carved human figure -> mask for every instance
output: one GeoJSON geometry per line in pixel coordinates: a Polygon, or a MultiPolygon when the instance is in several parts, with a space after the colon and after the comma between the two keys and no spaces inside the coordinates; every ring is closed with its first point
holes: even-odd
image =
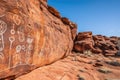
{"type": "Polygon", "coordinates": [[[24,42],[25,40],[24,28],[25,27],[21,26],[17,29],[18,37],[18,38],[20,42],[24,42]]]}
{"type": "Polygon", "coordinates": [[[2,51],[4,50],[4,39],[3,35],[7,29],[7,25],[4,21],[0,20],[0,55],[2,55],[1,57],[3,58],[4,57],[3,54],[4,55],[2,51]]]}
{"type": "Polygon", "coordinates": [[[26,47],[27,46],[23,45],[21,47],[23,51],[26,51],[26,47]]]}
{"type": "Polygon", "coordinates": [[[15,56],[14,56],[17,61],[15,64],[15,66],[20,65],[18,64],[22,64],[22,60],[21,53],[20,53],[22,48],[21,45],[17,45],[16,48],[16,52],[15,56]]]}
{"type": "Polygon", "coordinates": [[[33,49],[33,45],[32,44],[34,39],[30,36],[28,34],[27,43],[28,45],[26,51],[26,63],[29,64],[30,62],[31,56],[31,52],[33,49]]]}

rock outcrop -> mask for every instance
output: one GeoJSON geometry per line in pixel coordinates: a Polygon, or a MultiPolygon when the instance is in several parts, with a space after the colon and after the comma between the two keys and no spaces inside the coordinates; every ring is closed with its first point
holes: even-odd
{"type": "Polygon", "coordinates": [[[77,35],[74,47],[74,50],[78,52],[83,52],[85,50],[89,50],[93,49],[94,42],[93,41],[92,36],[92,32],[79,32],[81,33],[77,33],[79,34],[77,35]]]}
{"type": "Polygon", "coordinates": [[[71,51],[73,47],[73,40],[75,39],[77,28],[75,24],[69,21],[67,22],[70,24],[66,24],[64,20],[61,17],[58,11],[57,11],[53,8],[47,5],[47,0],[0,0],[0,79],[10,78],[14,78],[19,76],[41,66],[52,63],[58,60],[67,56],[71,51]]]}
{"type": "Polygon", "coordinates": [[[76,38],[76,40],[74,46],[74,50],[78,52],[82,52],[86,50],[89,50],[93,52],[94,53],[101,53],[105,55],[115,55],[118,51],[119,50],[117,45],[118,37],[113,37],[115,36],[111,37],[108,37],[100,35],[92,35],[92,32],[82,32],[78,33],[78,34],[76,38]]]}

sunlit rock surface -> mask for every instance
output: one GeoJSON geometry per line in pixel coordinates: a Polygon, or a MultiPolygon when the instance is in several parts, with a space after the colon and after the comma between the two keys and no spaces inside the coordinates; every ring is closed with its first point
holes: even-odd
{"type": "Polygon", "coordinates": [[[17,77],[24,73],[27,73],[32,70],[38,67],[42,66],[46,64],[49,64],[60,59],[61,58],[63,58],[69,54],[70,54],[71,51],[73,46],[72,31],[69,24],[64,24],[64,23],[61,19],[59,12],[57,11],[53,8],[49,6],[47,6],[47,4],[46,0],[0,0],[0,79],[8,78],[13,77],[17,77]]]}
{"type": "Polygon", "coordinates": [[[74,47],[74,51],[79,52],[83,52],[87,50],[89,50],[94,53],[101,53],[105,55],[113,55],[117,54],[119,50],[119,46],[116,45],[119,44],[118,37],[112,36],[113,37],[109,37],[101,35],[93,35],[92,32],[81,32],[79,33],[78,34],[75,41],[74,47]]]}

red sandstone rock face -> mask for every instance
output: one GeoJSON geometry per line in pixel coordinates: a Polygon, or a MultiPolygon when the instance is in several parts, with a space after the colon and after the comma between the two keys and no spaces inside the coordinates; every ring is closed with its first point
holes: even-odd
{"type": "Polygon", "coordinates": [[[32,70],[38,67],[42,66],[46,64],[49,64],[55,61],[68,55],[72,49],[73,45],[72,34],[71,24],[67,25],[60,19],[60,16],[56,10],[51,7],[47,6],[46,0],[17,0],[19,1],[13,0],[0,0],[0,79],[5,78],[11,76],[16,77],[24,73],[27,73],[32,70]]]}
{"type": "Polygon", "coordinates": [[[92,36],[92,32],[81,32],[79,33],[78,33],[74,46],[74,50],[80,52],[82,52],[86,50],[90,50],[93,49],[94,42],[93,41],[92,36]]]}
{"type": "MultiPolygon", "coordinates": [[[[118,38],[116,37],[108,37],[99,35],[95,36],[92,35],[92,32],[87,32],[79,33],[77,37],[76,36],[77,32],[77,25],[72,22],[68,19],[64,17],[61,18],[60,13],[55,9],[47,5],[47,0],[17,0],[19,1],[13,0],[0,0],[0,79],[4,80],[5,78],[12,79],[17,77],[34,69],[44,65],[49,64],[58,60],[65,57],[70,54],[73,47],[73,40],[77,39],[74,46],[74,50],[80,52],[82,52],[86,50],[90,50],[95,53],[111,54],[115,54],[120,49],[119,44],[117,48],[117,45],[116,47],[118,38]]],[[[67,80],[66,76],[64,80],[67,80]]],[[[67,77],[68,78],[70,78],[68,80],[71,80],[71,78],[67,77]]],[[[58,68],[55,70],[58,70],[59,66],[58,68]]],[[[65,71],[61,72],[62,73],[65,71]]]]}
{"type": "MultiPolygon", "coordinates": [[[[118,40],[116,36],[116,38],[112,37],[110,38],[105,36],[99,35],[95,35],[97,36],[93,36],[93,39],[95,43],[94,47],[97,48],[99,48],[102,52],[104,54],[113,54],[113,55],[117,53],[118,51],[117,44],[117,40],[118,40]],[[95,38],[96,38],[96,39],[95,40],[95,38]]],[[[93,50],[93,52],[94,52],[94,51],[93,50]]],[[[99,53],[99,52],[98,51],[98,53],[99,53]]]]}
{"type": "Polygon", "coordinates": [[[48,8],[49,12],[53,14],[55,16],[59,18],[61,18],[60,14],[57,10],[50,6],[48,6],[48,8]]]}
{"type": "Polygon", "coordinates": [[[102,53],[106,55],[108,55],[112,54],[113,55],[117,53],[119,49],[118,50],[117,44],[118,38],[116,37],[108,37],[100,35],[92,35],[92,32],[82,32],[84,33],[80,33],[77,35],[75,43],[74,48],[75,51],[82,52],[86,50],[90,50],[95,53],[102,53]]]}

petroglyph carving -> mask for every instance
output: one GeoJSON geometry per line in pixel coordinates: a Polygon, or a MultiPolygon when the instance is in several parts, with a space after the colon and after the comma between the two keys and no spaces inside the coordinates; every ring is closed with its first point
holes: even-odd
{"type": "Polygon", "coordinates": [[[17,8],[18,8],[22,7],[22,3],[18,0],[17,1],[17,8]]]}
{"type": "Polygon", "coordinates": [[[21,23],[21,17],[19,15],[15,14],[13,16],[13,20],[16,25],[20,25],[21,23]]]}
{"type": "Polygon", "coordinates": [[[2,7],[0,7],[0,17],[4,17],[5,15],[5,13],[6,9],[2,7]]]}
{"type": "MultiPolygon", "coordinates": [[[[12,37],[9,37],[10,44],[10,48],[9,48],[11,52],[13,42],[15,41],[15,37],[14,36],[10,36],[12,37]]],[[[12,56],[10,52],[9,53],[9,67],[11,67],[11,58],[12,56]]]]}
{"type": "Polygon", "coordinates": [[[3,52],[0,52],[0,57],[1,63],[3,61],[4,57],[4,56],[3,52]]]}
{"type": "Polygon", "coordinates": [[[31,52],[33,49],[33,45],[32,44],[34,39],[30,36],[28,36],[27,41],[28,44],[26,52],[27,56],[26,54],[26,62],[28,65],[31,58],[31,52]]]}
{"type": "Polygon", "coordinates": [[[25,45],[22,45],[21,47],[24,52],[26,48],[25,45]]]}
{"type": "Polygon", "coordinates": [[[7,25],[4,21],[0,20],[0,34],[2,34],[6,31],[7,27],[7,25]]]}
{"type": "Polygon", "coordinates": [[[20,26],[17,31],[17,32],[19,36],[19,38],[18,38],[20,42],[24,42],[25,40],[24,27],[20,26]]]}
{"type": "Polygon", "coordinates": [[[18,45],[16,46],[16,55],[14,56],[14,60],[16,60],[15,64],[14,64],[14,66],[22,65],[27,63],[25,63],[26,61],[25,60],[27,59],[25,59],[23,60],[23,55],[24,55],[24,58],[26,58],[26,54],[22,54],[24,50],[24,53],[26,52],[26,46],[25,45],[18,45]],[[24,62],[25,61],[25,62],[24,62]]]}
{"type": "Polygon", "coordinates": [[[9,37],[10,45],[10,50],[11,50],[13,42],[15,41],[15,37],[14,36],[10,36],[12,37],[9,37]]]}
{"type": "Polygon", "coordinates": [[[15,33],[15,28],[14,30],[15,24],[13,24],[13,27],[10,32],[13,36],[15,33]]]}
{"type": "Polygon", "coordinates": [[[21,50],[21,45],[17,45],[16,48],[16,53],[19,53],[21,50]]]}
{"type": "Polygon", "coordinates": [[[29,37],[28,35],[27,42],[29,45],[33,42],[33,39],[30,35],[29,37]]]}
{"type": "Polygon", "coordinates": [[[7,29],[7,25],[4,21],[0,20],[0,51],[3,51],[4,47],[4,40],[3,35],[7,29]]]}
{"type": "Polygon", "coordinates": [[[21,57],[22,58],[21,52],[20,54],[22,48],[21,45],[17,45],[16,48],[16,56],[15,56],[19,62],[17,63],[19,64],[23,63],[20,61],[22,61],[21,57]]]}
{"type": "Polygon", "coordinates": [[[9,53],[9,66],[8,66],[10,69],[11,65],[11,60],[12,56],[11,51],[13,43],[15,40],[14,33],[15,35],[15,28],[14,30],[15,24],[13,24],[13,26],[11,27],[13,27],[10,31],[10,33],[14,36],[10,36],[9,38],[10,44],[9,50],[10,48],[9,53]]]}

